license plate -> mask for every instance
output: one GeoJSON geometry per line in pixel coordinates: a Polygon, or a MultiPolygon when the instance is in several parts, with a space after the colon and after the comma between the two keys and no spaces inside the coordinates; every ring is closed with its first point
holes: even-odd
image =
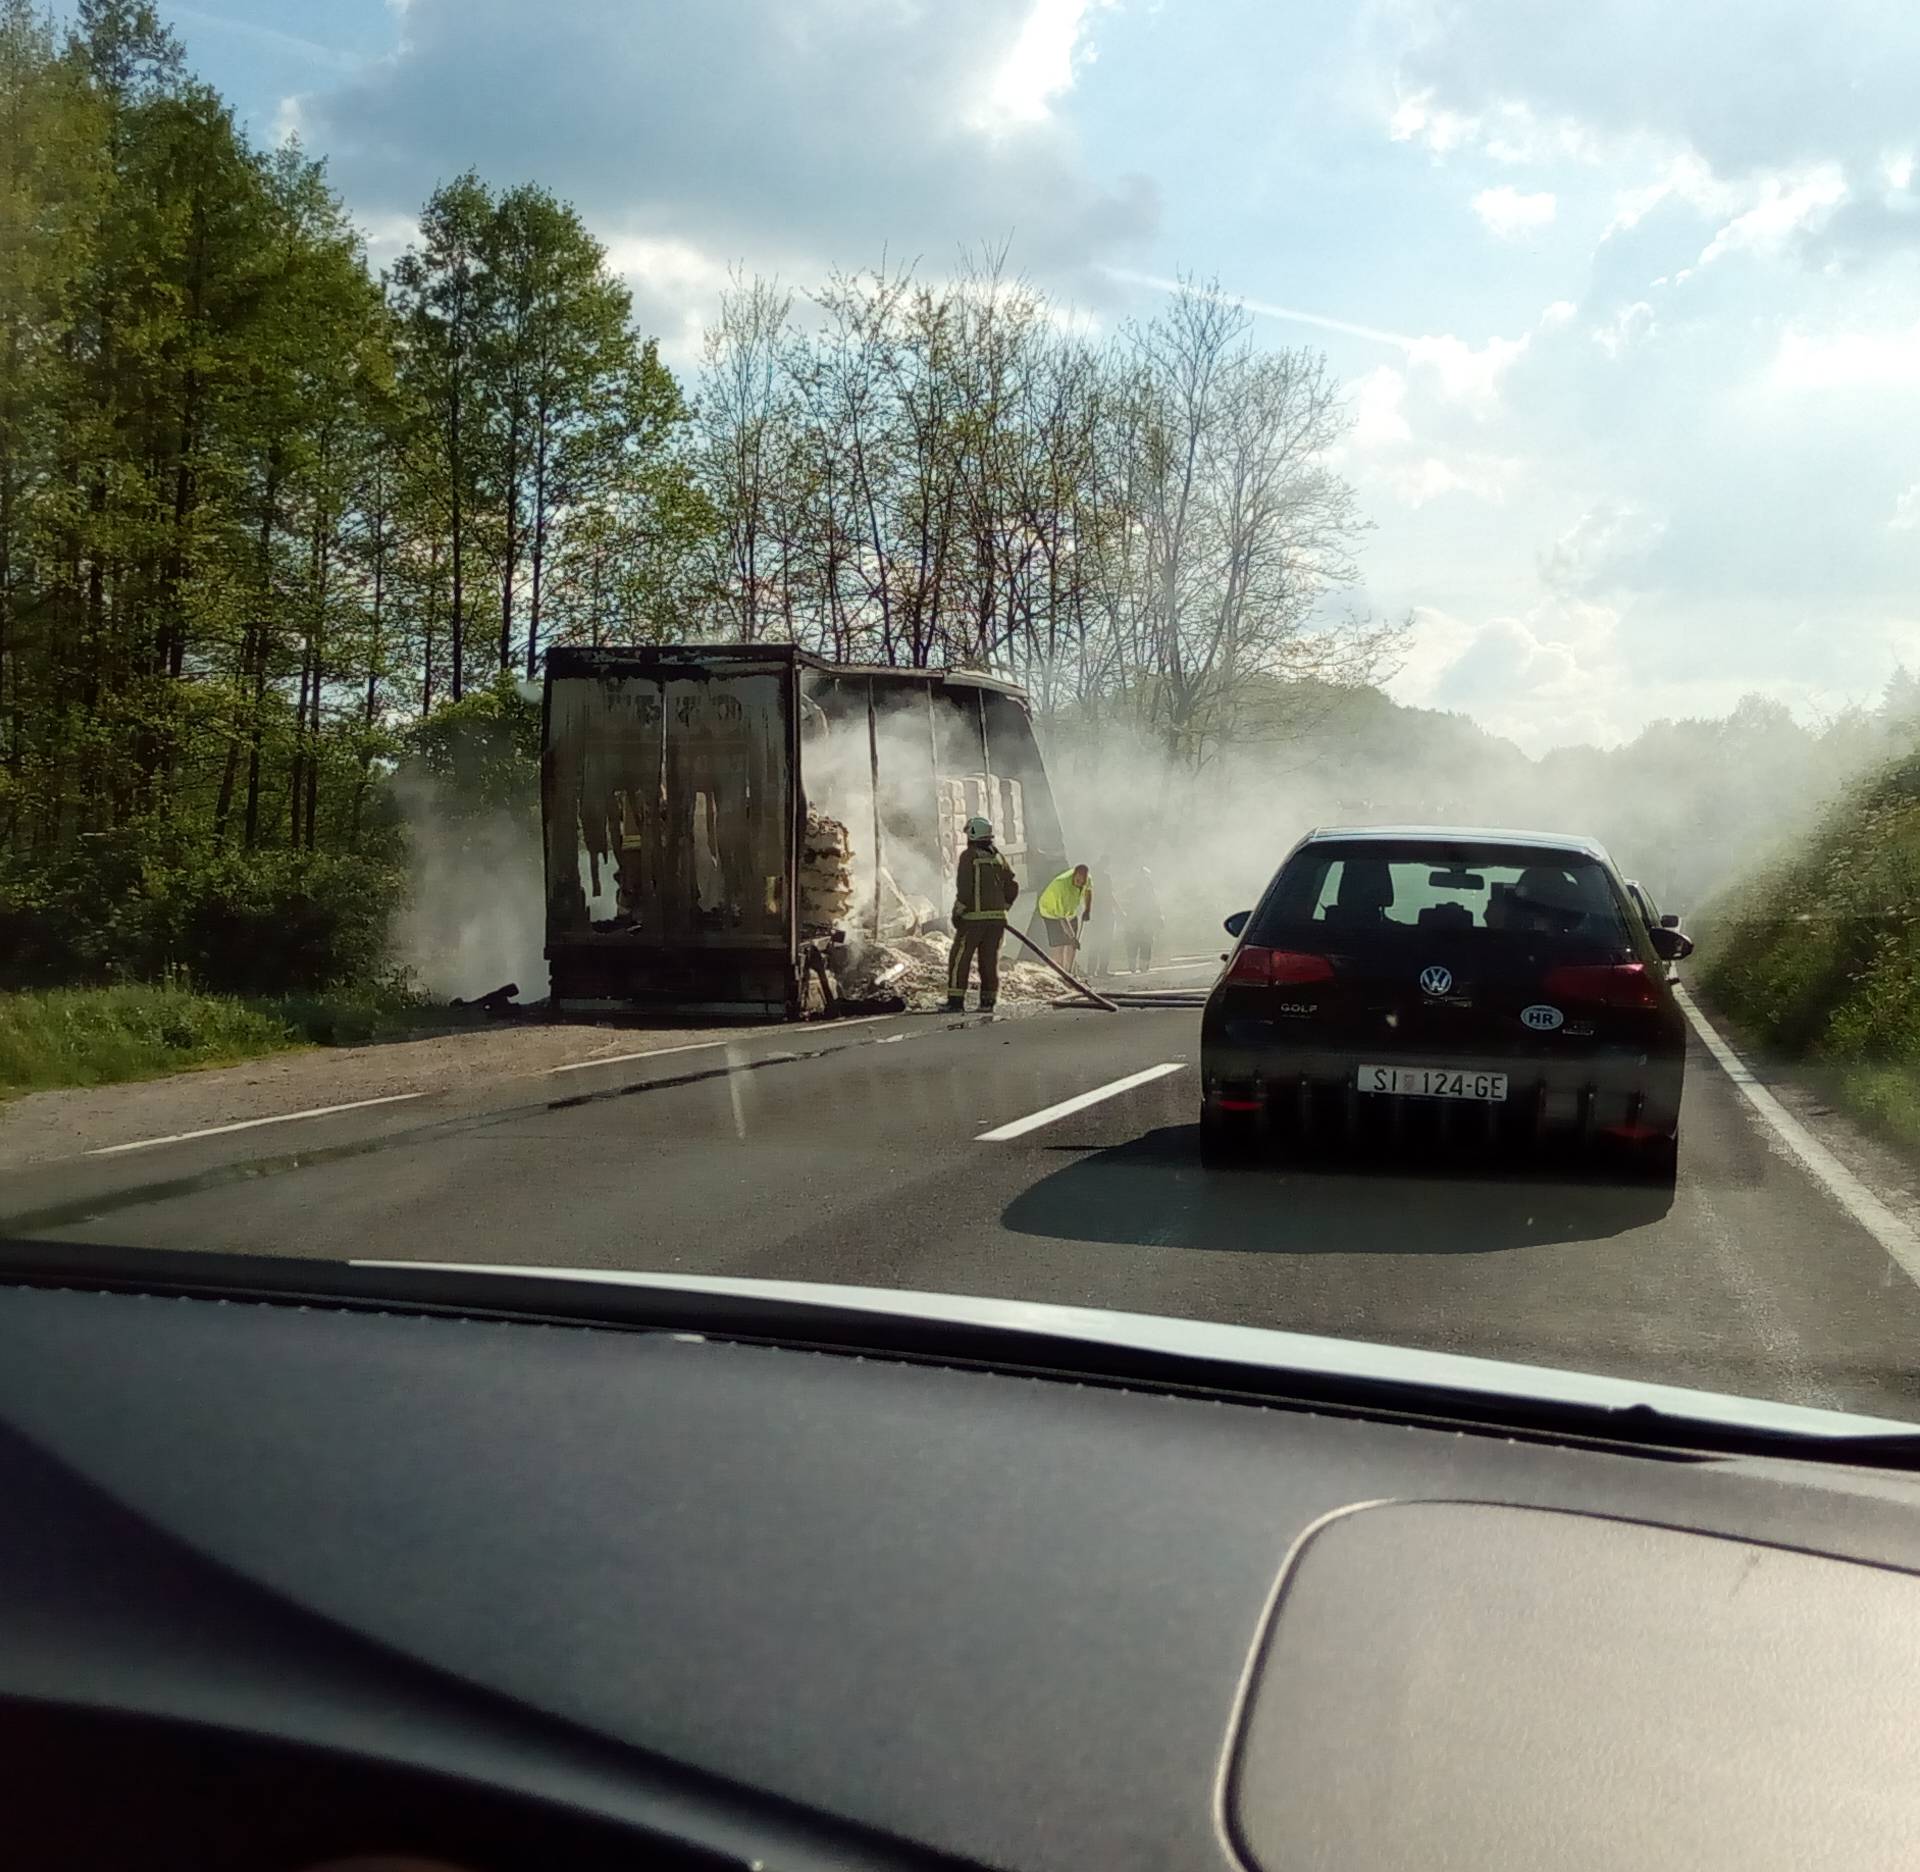
{"type": "Polygon", "coordinates": [[[1360,1092],[1402,1096],[1492,1102],[1507,1098],[1508,1076],[1502,1073],[1440,1067],[1404,1067],[1364,1064],[1358,1068],[1357,1085],[1360,1092]]]}

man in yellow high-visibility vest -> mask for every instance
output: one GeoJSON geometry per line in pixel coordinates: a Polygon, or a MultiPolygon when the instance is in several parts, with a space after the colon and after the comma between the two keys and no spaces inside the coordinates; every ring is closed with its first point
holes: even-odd
{"type": "Polygon", "coordinates": [[[1070,972],[1080,944],[1080,932],[1091,916],[1093,900],[1089,866],[1080,864],[1055,877],[1043,890],[1038,901],[1038,910],[1046,925],[1046,940],[1056,965],[1070,972]]]}
{"type": "Polygon", "coordinates": [[[958,861],[953,915],[954,935],[950,958],[947,1007],[950,1012],[963,1011],[968,980],[977,958],[982,1012],[991,1010],[997,1002],[999,953],[1006,932],[1008,912],[1017,898],[1020,886],[1010,865],[994,846],[990,821],[976,815],[966,826],[968,842],[958,861]]]}

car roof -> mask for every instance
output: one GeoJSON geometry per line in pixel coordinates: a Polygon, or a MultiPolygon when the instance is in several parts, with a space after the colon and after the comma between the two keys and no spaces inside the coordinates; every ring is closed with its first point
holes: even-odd
{"type": "Polygon", "coordinates": [[[1580,834],[1482,827],[1406,824],[1316,827],[1309,832],[1303,844],[1326,842],[1422,842],[1530,847],[1545,850],[1579,853],[1611,865],[1610,855],[1599,842],[1580,834]]]}

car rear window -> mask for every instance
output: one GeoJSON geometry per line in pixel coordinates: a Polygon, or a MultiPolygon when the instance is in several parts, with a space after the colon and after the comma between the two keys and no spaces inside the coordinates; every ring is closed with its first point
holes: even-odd
{"type": "Polygon", "coordinates": [[[1623,951],[1633,946],[1621,905],[1605,867],[1585,854],[1536,848],[1413,847],[1379,844],[1346,847],[1330,844],[1306,847],[1287,864],[1262,905],[1249,939],[1269,945],[1367,934],[1475,932],[1623,951]]]}

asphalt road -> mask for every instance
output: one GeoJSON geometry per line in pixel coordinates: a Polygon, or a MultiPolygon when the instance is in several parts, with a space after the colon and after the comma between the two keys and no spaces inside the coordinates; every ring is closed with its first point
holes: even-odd
{"type": "Polygon", "coordinates": [[[822,1280],[1078,1303],[1392,1341],[1865,1411],[1920,1416],[1920,1286],[1780,1145],[1701,1046],[1690,1057],[1679,1190],[1670,1195],[1583,1176],[1477,1163],[1221,1172],[1201,1169],[1196,1124],[1197,1008],[960,1019],[927,1015],[812,1028],[267,1128],[46,1165],[0,1177],[0,1233],[52,1241],[323,1256],[532,1263],[822,1280]],[[1042,1109],[1163,1065],[1172,1070],[1015,1136],[979,1140],[1042,1109]]]}

